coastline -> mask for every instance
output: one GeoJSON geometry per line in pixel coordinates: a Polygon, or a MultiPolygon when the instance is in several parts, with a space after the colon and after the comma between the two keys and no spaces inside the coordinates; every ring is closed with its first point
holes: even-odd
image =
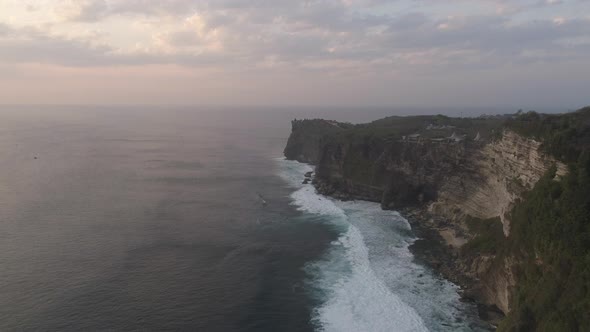
{"type": "MultiPolygon", "coordinates": [[[[463,243],[461,238],[453,235],[460,230],[453,229],[451,223],[427,211],[426,206],[405,208],[395,211],[408,221],[416,238],[415,242],[408,248],[418,263],[429,268],[436,274],[458,286],[458,293],[462,302],[470,303],[476,306],[478,315],[481,320],[490,325],[490,330],[495,330],[500,322],[506,315],[495,306],[486,304],[479,300],[481,292],[477,281],[467,275],[461,267],[460,247],[463,243]],[[455,246],[448,244],[454,242],[455,246]]],[[[303,183],[311,182],[318,193],[342,201],[372,201],[369,196],[358,197],[352,194],[336,190],[315,179],[315,171],[305,175],[303,183]]],[[[390,210],[382,206],[382,210],[390,210]]]]}
{"type": "Polygon", "coordinates": [[[520,330],[575,330],[590,321],[586,277],[588,248],[585,242],[588,210],[588,164],[588,122],[590,107],[563,114],[519,113],[490,118],[456,118],[439,115],[402,117],[394,116],[350,127],[322,119],[292,120],[292,131],[284,151],[286,158],[316,165],[317,177],[312,181],[318,193],[343,201],[363,200],[380,204],[381,209],[401,212],[420,240],[406,250],[415,262],[455,287],[454,295],[462,297],[473,309],[473,314],[505,331],[520,330]]]}
{"type": "Polygon", "coordinates": [[[429,267],[438,274],[460,287],[459,295],[463,301],[472,303],[476,305],[480,319],[496,327],[505,316],[496,306],[487,305],[478,299],[480,291],[477,281],[461,272],[462,269],[458,268],[460,264],[460,250],[449,245],[447,241],[441,233],[443,227],[444,221],[436,221],[437,218],[423,208],[406,208],[398,212],[412,225],[412,230],[418,238],[409,248],[412,253],[418,261],[429,267]]]}

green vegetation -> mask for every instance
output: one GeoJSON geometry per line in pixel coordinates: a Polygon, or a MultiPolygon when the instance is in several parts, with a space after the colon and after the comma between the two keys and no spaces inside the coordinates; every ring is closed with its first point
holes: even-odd
{"type": "Polygon", "coordinates": [[[574,331],[590,331],[590,154],[582,152],[577,162],[570,164],[570,172],[560,180],[555,179],[556,168],[551,169],[522,200],[513,209],[511,217],[511,232],[509,238],[504,238],[500,221],[496,219],[483,220],[470,218],[467,222],[470,231],[477,236],[462,248],[463,255],[482,255],[491,254],[496,256],[495,266],[502,266],[504,258],[509,257],[518,262],[517,276],[518,284],[511,306],[512,310],[499,327],[498,331],[522,332],[529,331],[565,332],[574,331]]]}
{"type": "Polygon", "coordinates": [[[508,239],[502,236],[501,224],[496,220],[467,220],[467,226],[476,237],[462,248],[465,255],[492,254],[496,256],[495,265],[502,266],[505,258],[510,257],[517,262],[517,278],[518,282],[511,306],[511,311],[499,327],[498,331],[551,331],[590,331],[590,107],[562,115],[549,115],[532,112],[519,114],[505,123],[506,127],[524,136],[533,138],[542,142],[542,149],[568,165],[569,173],[560,179],[556,179],[556,166],[549,170],[511,211],[511,231],[508,239]]]}
{"type": "Polygon", "coordinates": [[[560,115],[539,114],[535,112],[519,113],[511,120],[507,121],[507,127],[516,132],[526,137],[530,137],[543,142],[543,149],[548,153],[565,162],[576,162],[580,153],[590,147],[590,106],[574,112],[560,115]]]}
{"type": "Polygon", "coordinates": [[[462,249],[464,255],[498,254],[498,252],[501,247],[500,244],[505,240],[501,222],[499,217],[484,220],[471,217],[469,217],[466,222],[470,232],[475,235],[475,238],[468,242],[462,249]]]}
{"type": "Polygon", "coordinates": [[[444,138],[449,137],[454,133],[458,135],[466,135],[471,143],[478,133],[483,141],[488,140],[501,131],[504,120],[502,117],[494,118],[453,118],[442,115],[434,116],[392,116],[369,123],[352,125],[330,133],[326,135],[317,130],[318,135],[323,135],[321,144],[334,150],[336,155],[342,155],[345,159],[343,163],[343,172],[346,179],[377,186],[385,179],[374,176],[384,172],[376,172],[374,168],[382,166],[375,163],[384,150],[392,147],[391,142],[401,141],[402,137],[419,133],[421,138],[444,138]],[[341,149],[341,153],[336,149],[341,149]]]}
{"type": "MultiPolygon", "coordinates": [[[[393,139],[398,140],[403,136],[419,133],[423,137],[431,138],[434,137],[448,137],[453,133],[460,135],[466,135],[473,138],[479,133],[483,139],[490,137],[494,134],[500,133],[505,119],[503,117],[491,118],[454,118],[442,115],[426,116],[393,116],[378,120],[369,123],[352,125],[339,123],[343,130],[329,133],[331,135],[323,135],[333,140],[350,142],[360,139],[393,139]],[[431,129],[427,128],[431,125],[439,128],[431,129]]],[[[313,131],[310,121],[320,121],[318,120],[307,120],[306,127],[313,131]]]]}
{"type": "Polygon", "coordinates": [[[454,133],[467,136],[473,138],[479,133],[482,138],[487,138],[494,134],[500,132],[504,121],[502,117],[494,118],[455,118],[442,115],[435,115],[433,116],[410,116],[406,117],[394,116],[382,119],[366,124],[358,125],[354,127],[353,134],[361,136],[368,135],[376,137],[393,137],[397,139],[404,135],[408,135],[418,133],[427,138],[443,137],[447,137],[454,133]],[[427,129],[430,124],[436,127],[447,127],[438,129],[427,129]]]}
{"type": "Polygon", "coordinates": [[[570,172],[560,181],[555,180],[555,168],[547,173],[513,210],[511,222],[511,233],[503,250],[520,261],[517,292],[512,303],[512,311],[500,327],[499,331],[588,331],[590,327],[590,156],[586,151],[579,155],[578,161],[570,164],[570,172]]]}
{"type": "Polygon", "coordinates": [[[468,221],[468,225],[476,237],[464,247],[464,251],[485,254],[495,254],[498,265],[507,256],[518,262],[517,275],[518,282],[511,306],[512,310],[499,327],[499,331],[590,331],[590,133],[590,107],[575,112],[562,115],[548,115],[531,112],[519,114],[505,124],[508,128],[524,136],[540,140],[545,151],[568,165],[569,173],[561,179],[556,179],[556,167],[552,168],[514,208],[511,215],[511,232],[508,238],[498,237],[499,231],[492,221],[468,221]]]}

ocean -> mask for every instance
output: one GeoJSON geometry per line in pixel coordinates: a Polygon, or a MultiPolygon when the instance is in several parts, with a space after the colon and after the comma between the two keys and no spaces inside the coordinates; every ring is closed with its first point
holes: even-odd
{"type": "Polygon", "coordinates": [[[347,121],[368,121],[388,114],[385,110],[369,113],[281,109],[241,109],[161,107],[1,106],[0,117],[0,331],[484,331],[486,325],[478,320],[475,305],[460,301],[458,288],[415,260],[408,247],[417,239],[407,221],[399,213],[381,210],[378,204],[366,202],[341,202],[316,194],[312,186],[300,183],[311,166],[283,159],[282,152],[290,131],[291,118],[326,117],[347,121]]]}

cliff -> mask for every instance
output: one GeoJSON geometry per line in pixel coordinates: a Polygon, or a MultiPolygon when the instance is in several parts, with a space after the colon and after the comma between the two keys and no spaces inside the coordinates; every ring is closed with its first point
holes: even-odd
{"type": "Polygon", "coordinates": [[[461,162],[461,167],[457,168],[455,174],[451,174],[442,182],[437,200],[430,207],[434,213],[456,220],[468,216],[480,219],[489,219],[499,217],[502,223],[504,234],[508,237],[510,229],[509,214],[516,200],[520,199],[523,192],[531,190],[540,178],[555,164],[558,168],[558,176],[562,176],[568,171],[565,165],[540,150],[541,143],[532,139],[526,138],[507,130],[503,134],[500,140],[490,142],[478,148],[471,149],[461,162]]]}
{"type": "MultiPolygon", "coordinates": [[[[522,268],[531,256],[519,249],[503,250],[503,246],[512,248],[511,221],[513,210],[547,173],[554,169],[551,181],[559,181],[569,172],[564,159],[550,152],[550,145],[544,143],[538,129],[535,135],[523,134],[522,123],[515,120],[516,116],[487,119],[456,119],[439,116],[426,117],[388,118],[369,124],[353,126],[326,133],[317,129],[319,124],[315,123],[308,136],[308,123],[298,122],[285,152],[287,158],[316,164],[315,186],[319,192],[342,199],[360,199],[378,202],[386,209],[406,210],[411,207],[417,217],[416,225],[434,232],[437,238],[444,242],[445,259],[431,259],[445,276],[466,288],[466,294],[481,303],[499,308],[504,314],[510,314],[513,308],[522,268]]],[[[539,120],[543,123],[561,121],[550,117],[539,120]]],[[[527,117],[526,128],[542,125],[531,124],[527,117]]],[[[587,132],[584,127],[579,132],[587,132]]]]}
{"type": "MultiPolygon", "coordinates": [[[[353,198],[380,202],[385,209],[401,209],[414,206],[424,207],[435,216],[451,222],[448,226],[437,227],[448,245],[457,249],[474,237],[466,223],[467,218],[485,219],[500,218],[505,236],[509,235],[510,226],[509,215],[514,203],[542,177],[557,160],[539,151],[540,143],[520,136],[510,131],[505,131],[498,140],[483,142],[468,141],[453,143],[443,143],[424,140],[419,142],[375,140],[369,143],[347,140],[327,140],[321,149],[316,178],[317,187],[320,192],[344,199],[353,198]]],[[[455,268],[474,279],[482,280],[479,291],[473,294],[483,303],[496,306],[506,313],[510,310],[511,289],[516,283],[508,261],[501,271],[492,271],[490,266],[486,266],[491,257],[473,260],[461,260],[455,268]]],[[[565,165],[558,163],[560,171],[565,173],[565,165]]]]}
{"type": "Polygon", "coordinates": [[[329,120],[317,119],[312,119],[298,120],[296,119],[292,121],[292,130],[286,146],[284,150],[284,155],[289,159],[296,160],[307,163],[316,164],[319,160],[321,138],[328,134],[341,131],[347,128],[351,128],[352,125],[329,120]]]}

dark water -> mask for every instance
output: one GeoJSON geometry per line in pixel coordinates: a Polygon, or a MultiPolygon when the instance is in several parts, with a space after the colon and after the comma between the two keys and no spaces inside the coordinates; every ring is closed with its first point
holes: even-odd
{"type": "Polygon", "coordinates": [[[310,311],[313,306],[300,285],[304,277],[302,267],[305,262],[315,259],[336,235],[324,225],[311,222],[289,222],[299,215],[289,204],[290,189],[277,175],[275,158],[280,156],[290,130],[288,117],[267,118],[239,113],[197,112],[185,110],[97,109],[3,109],[0,121],[0,330],[99,330],[304,331],[310,329],[310,311]],[[262,205],[258,192],[269,202],[262,205]]]}
{"type": "Polygon", "coordinates": [[[200,110],[164,108],[0,107],[0,331],[312,331],[471,331],[484,326],[474,316],[474,308],[460,302],[456,287],[415,261],[407,248],[414,240],[409,224],[398,214],[381,211],[376,203],[336,202],[317,195],[311,186],[300,184],[306,165],[278,160],[290,131],[290,120],[295,117],[329,117],[356,122],[386,115],[351,111],[338,113],[291,110],[200,110]]]}

